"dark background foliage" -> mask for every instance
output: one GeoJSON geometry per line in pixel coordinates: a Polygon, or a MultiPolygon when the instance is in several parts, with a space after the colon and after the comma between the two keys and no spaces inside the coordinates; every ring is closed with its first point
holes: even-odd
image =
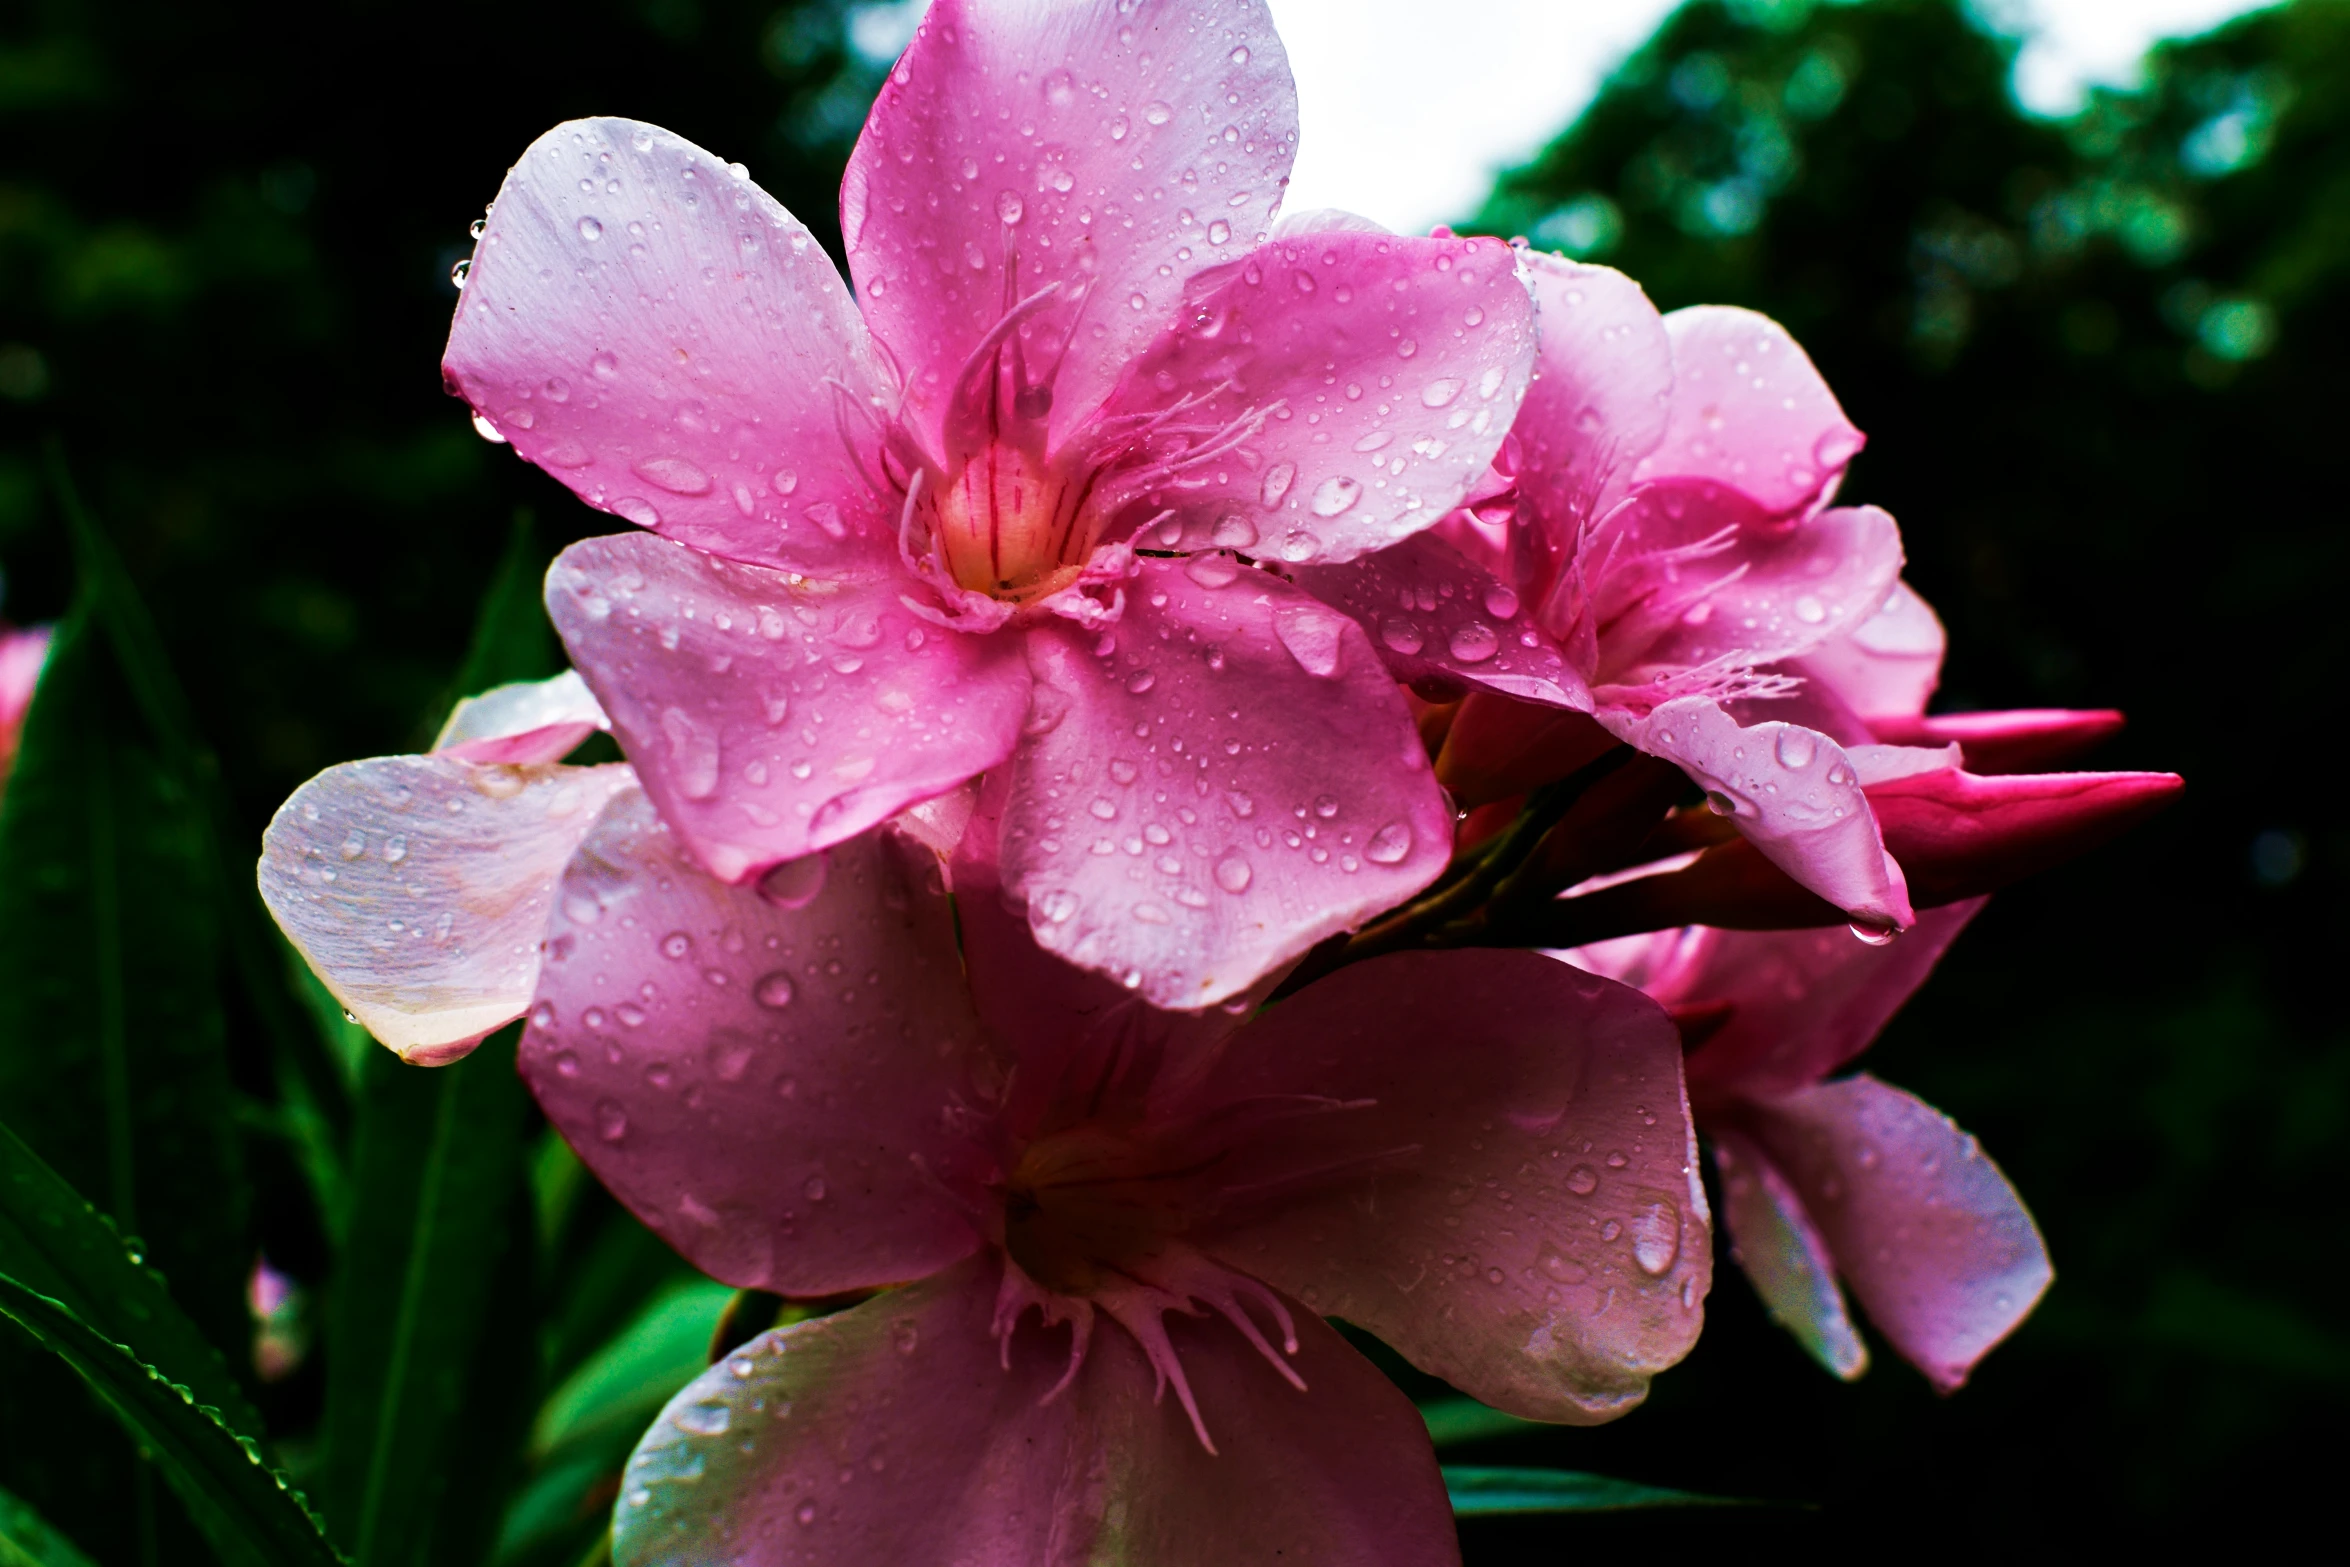
{"type": "MultiPolygon", "coordinates": [[[[2335,992],[2350,834],[2297,777],[2320,748],[2349,622],[2327,610],[2350,554],[2339,497],[2332,359],[2350,332],[2350,3],[2306,0],[2158,54],[2143,92],[2101,94],[2064,124],[2025,117],[2007,97],[2007,50],[1946,0],[1698,0],[1665,26],[1566,136],[1500,184],[1473,226],[1624,267],[1666,308],[1704,300],[1754,305],[1795,330],[1872,440],[1845,489],[1902,519],[1914,580],[1952,629],[1943,706],[2118,705],[2133,723],[2093,764],[2184,771],[2186,802],[2136,837],[2000,898],[1867,1063],[1976,1131],[2035,1207],[2059,1267],[2049,1300],[1962,1394],[1944,1401],[1890,1355],[1853,1388],[1818,1373],[1726,1272],[1698,1352],[1620,1425],[1491,1443],[1477,1461],[1562,1463],[1688,1488],[1818,1503],[1816,1510],[1470,1524],[1472,1562],[1645,1554],[1761,1540],[1941,1551],[2077,1535],[2155,1541],[2324,1494],[2325,1435],[2350,1386],[2342,1205],[2350,1050],[2335,992]]],[[[611,0],[450,8],[15,1],[0,8],[0,553],[11,620],[56,619],[74,590],[73,556],[39,448],[53,434],[151,607],[247,843],[294,784],[335,760],[411,748],[458,675],[472,624],[525,511],[524,577],[561,542],[611,525],[471,430],[436,378],[467,223],[532,136],[580,112],[654,119],[733,159],[827,236],[839,167],[877,77],[848,39],[889,9],[749,0],[611,0]]],[[[232,990],[223,1023],[229,1071],[199,1142],[219,1190],[178,1229],[172,1190],[138,1218],[183,1304],[216,1333],[237,1317],[233,1278],[254,1249],[321,1283],[332,1247],[283,1120],[282,1078],[232,990]]],[[[0,1347],[0,1479],[107,1562],[201,1559],[131,1483],[131,1453],[65,1374],[12,1343],[0,1347]]],[[[539,1159],[540,1271],[499,1276],[561,1314],[493,1305],[482,1349],[557,1375],[675,1269],[657,1246],[539,1159]]],[[[9,1074],[43,1047],[17,1005],[0,1006],[0,1115],[104,1207],[107,1168],[9,1074]]],[[[257,1393],[291,1455],[327,1416],[316,1367],[257,1393]]]]}

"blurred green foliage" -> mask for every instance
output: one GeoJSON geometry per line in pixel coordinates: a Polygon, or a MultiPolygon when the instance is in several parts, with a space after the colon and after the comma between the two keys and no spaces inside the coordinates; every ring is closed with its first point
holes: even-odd
{"type": "MultiPolygon", "coordinates": [[[[2103,93],[2063,124],[2023,116],[2007,96],[2008,49],[1948,0],[1700,0],[1625,65],[1577,127],[1499,186],[1475,226],[1625,267],[1663,304],[1748,303],[1789,323],[1872,438],[1846,489],[1902,518],[1915,580],[1952,628],[1946,706],[2123,705],[2134,723],[2096,764],[2185,771],[2187,802],[2136,838],[1998,900],[1869,1063],[1977,1131],[2039,1212],[2060,1276],[2040,1314],[1947,1402],[1889,1355],[1855,1388],[1821,1377],[1726,1269],[1698,1353],[1615,1427],[1534,1432],[1440,1404],[1448,1461],[1600,1471],[1714,1495],[1810,1500],[1819,1508],[1468,1521],[1472,1563],[1777,1542],[1946,1550],[2083,1536],[2149,1539],[2322,1495],[2323,1434],[2350,1381],[2341,1206],[2350,1050],[2332,988],[2350,838],[2299,779],[2350,630],[2325,608],[2350,538],[2320,466],[2335,415],[2323,345],[2350,341],[2350,0],[2306,0],[2157,55],[2143,91],[2103,93]]],[[[271,809],[330,762],[413,747],[463,686],[537,674],[554,658],[530,585],[556,546],[612,525],[473,432],[435,372],[470,220],[532,137],[574,114],[626,112],[738,159],[830,243],[838,168],[910,9],[901,3],[603,0],[418,14],[411,7],[18,0],[0,10],[0,539],[11,620],[64,618],[76,592],[75,554],[40,448],[53,435],[127,563],[218,776],[108,643],[69,634],[58,656],[77,691],[34,722],[82,726],[39,765],[94,767],[147,803],[112,851],[153,861],[115,917],[186,925],[125,946],[124,1009],[49,1039],[33,1002],[65,974],[28,944],[0,1001],[0,1120],[149,1247],[179,1305],[246,1374],[234,1284],[263,1253],[308,1291],[321,1349],[283,1381],[245,1379],[274,1449],[352,1542],[351,1494],[402,1508],[400,1560],[454,1560],[494,1538],[499,1562],[571,1564],[601,1529],[629,1422],[690,1365],[718,1301],[547,1139],[489,1051],[428,1081],[354,1041],[323,994],[258,980],[216,865],[239,874],[271,809]],[[440,1471],[369,1475],[320,1441],[330,1427],[447,1428],[446,1379],[413,1411],[327,1398],[340,1336],[427,1357],[483,1400],[440,1471]],[[336,1299],[340,1248],[388,1233],[437,1266],[450,1331],[419,1340],[394,1301],[336,1299]],[[478,1195],[472,1232],[445,1233],[399,1184],[468,1116],[491,1141],[442,1171],[478,1195]],[[160,976],[204,994],[135,1032],[160,976]],[[142,1063],[199,1083],[148,1135],[149,1095],[180,1093],[142,1063]]],[[[69,1373],[14,1338],[0,1347],[0,1487],[108,1567],[203,1558],[174,1503],[69,1373]]],[[[91,790],[28,762],[0,824],[0,870],[92,844],[91,790]],[[17,828],[34,809],[79,823],[71,840],[17,828]]],[[[14,927],[53,945],[106,910],[37,865],[0,893],[14,927]]]]}

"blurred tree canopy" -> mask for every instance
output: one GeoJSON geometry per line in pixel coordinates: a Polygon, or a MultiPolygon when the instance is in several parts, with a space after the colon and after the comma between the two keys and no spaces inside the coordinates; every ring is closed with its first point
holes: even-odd
{"type": "MultiPolygon", "coordinates": [[[[2350,629],[2326,609],[2350,541],[2321,465],[2337,413],[2324,344],[2350,342],[2350,0],[2303,0],[2155,55],[2144,90],[2102,93],[2062,124],[2020,114],[2007,91],[2011,49],[1949,0],[1698,0],[1623,67],[1579,124],[1498,187],[1473,226],[1625,268],[1665,307],[1724,300],[1777,315],[1806,343],[1871,441],[1845,491],[1902,519],[1915,581],[1951,626],[1944,706],[2122,705],[2133,727],[2093,765],[2177,768],[2187,802],[2138,836],[2000,899],[1867,1064],[1976,1131],[2039,1213],[2060,1275],[2039,1315],[1948,1402],[1891,1357],[1851,1389],[1820,1376],[1725,1271],[1698,1354],[1620,1425],[1493,1442],[1479,1461],[1564,1463],[1692,1489],[1819,1502],[1820,1511],[1468,1525],[1472,1562],[1549,1558],[1568,1537],[1604,1554],[1684,1540],[1866,1540],[1926,1518],[1951,1548],[2069,1534],[2145,1535],[2323,1494],[2318,1466],[2350,1376],[2339,1180],[2350,1171],[2350,1043],[2332,990],[2350,833],[2298,785],[2299,742],[2319,725],[2350,629]]],[[[55,619],[73,591],[73,556],[40,452],[52,435],[142,589],[250,836],[297,782],[336,760],[409,748],[451,684],[520,509],[537,514],[525,566],[612,524],[474,433],[436,371],[468,225],[527,142],[560,119],[600,111],[655,120],[733,159],[832,242],[838,169],[912,7],[822,0],[603,0],[459,8],[12,0],[0,20],[0,554],[10,620],[55,619]]],[[[64,1374],[0,1347],[0,1478],[105,1562],[132,1562],[158,1525],[121,1501],[127,1449],[64,1374]]],[[[280,1137],[256,1131],[237,1165],[239,1242],[315,1279],[326,1249],[280,1137]]],[[[556,1290],[577,1302],[544,1366],[576,1365],[664,1265],[610,1228],[556,1290]]],[[[222,1027],[241,1128],[267,1127],[278,1088],[233,1000],[222,1027]]],[[[289,1454],[322,1418],[313,1374],[256,1394],[289,1454]]],[[[175,1286],[225,1291],[226,1269],[148,1237],[175,1286]]],[[[539,1214],[597,1211],[542,1160],[539,1214]]]]}

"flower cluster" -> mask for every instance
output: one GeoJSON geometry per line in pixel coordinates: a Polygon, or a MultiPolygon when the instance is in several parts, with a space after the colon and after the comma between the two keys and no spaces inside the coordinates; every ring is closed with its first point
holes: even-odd
{"type": "Polygon", "coordinates": [[[431,754],[346,763],[301,788],[268,829],[260,881],[277,920],[350,1013],[411,1063],[444,1064],[521,1017],[520,1067],[550,1120],[617,1197],[702,1271],[739,1288],[863,1303],[744,1342],[678,1397],[636,1452],[615,1516],[616,1561],[1456,1561],[1444,1489],[1414,1407],[1323,1319],[1338,1317],[1486,1404],[1535,1420],[1598,1423],[1628,1410],[1698,1336],[1714,1250],[1698,1137],[1710,1146],[1734,1252],[1776,1315],[1839,1375],[1866,1364],[1839,1279],[1898,1351],[1950,1388],[2027,1313],[2051,1276],[2029,1214],[1971,1141],[1919,1101],[1864,1076],[1824,1081],[1864,1047],[1995,887],[2118,831],[2176,791],[2171,776],[2037,772],[2116,727],[2112,713],[1927,714],[1943,644],[1885,512],[1831,504],[1861,438],[1801,349],[1769,319],[1726,307],[1659,314],[1629,278],[1490,239],[1397,236],[1343,213],[1278,214],[1297,130],[1288,64],[1260,0],[938,1],[877,100],[841,190],[848,275],[745,172],[654,126],[613,119],[560,125],[523,152],[481,229],[443,365],[482,429],[632,529],[565,550],[545,594],[575,671],[461,703],[431,754]],[[600,729],[626,762],[565,764],[600,729]]]}

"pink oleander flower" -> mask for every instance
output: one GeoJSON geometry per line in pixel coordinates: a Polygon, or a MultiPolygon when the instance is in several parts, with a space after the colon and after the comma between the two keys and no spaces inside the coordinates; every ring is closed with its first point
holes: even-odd
{"type": "Polygon", "coordinates": [[[1695,1339],[1709,1277],[1709,1225],[1670,1022],[1638,993],[1524,952],[1405,953],[1347,968],[1251,1018],[1258,993],[1231,1007],[1166,1013],[1041,951],[994,874],[999,779],[962,840],[949,905],[937,860],[887,826],[795,863],[789,880],[730,886],[706,874],[640,791],[617,794],[563,873],[519,1065],[547,1114],[605,1185],[700,1268],[725,1282],[806,1297],[897,1286],[843,1313],[768,1333],[730,1354],[677,1397],[631,1459],[613,1534],[618,1563],[1162,1561],[1457,1562],[1453,1523],[1426,1433],[1410,1403],[1321,1319],[1341,1316],[1477,1398],[1529,1418],[1589,1424],[1622,1413],[1695,1339]]]}
{"type": "Polygon", "coordinates": [[[1926,911],[1901,941],[1871,948],[1834,929],[1760,933],[1697,927],[1617,940],[1564,955],[1576,964],[1638,985],[1675,1013],[1692,1048],[1686,1067],[1692,1107],[1721,1177],[1725,1224],[1733,1253],[1773,1316],[1828,1370],[1849,1380],[1867,1369],[1867,1351],[1849,1315],[1840,1279],[1895,1349],[1947,1393],[2029,1314],[2053,1278],[2043,1241],[2020,1198],[1971,1137],[1919,1099],[1864,1074],[1823,1081],[1865,1049],[1983,904],[1977,899],[1926,911]]]}
{"type": "Polygon", "coordinates": [[[1533,306],[1511,249],[1491,240],[1395,237],[1332,214],[1272,226],[1296,142],[1294,88],[1262,0],[1036,6],[1005,0],[938,0],[880,94],[842,183],[850,291],[804,228],[742,171],[651,125],[580,120],[544,135],[508,174],[471,263],[443,369],[490,428],[589,502],[649,530],[574,545],[549,573],[548,609],[654,803],[698,863],[730,883],[825,849],[994,768],[1009,768],[1002,870],[1044,946],[1169,1008],[1218,1004],[1319,940],[1411,895],[1443,870],[1452,826],[1406,709],[1360,629],[1290,580],[1298,568],[1359,558],[1436,524],[1487,470],[1523,397],[1533,358],[1533,306]]]}
{"type": "Polygon", "coordinates": [[[1498,469],[1473,505],[1443,526],[1351,566],[1310,572],[1300,578],[1371,627],[1401,677],[1471,689],[1457,724],[1525,726],[1539,713],[1507,714],[1513,700],[1561,712],[1557,743],[1579,759],[1602,747],[1576,712],[1591,714],[1610,736],[1679,765],[1765,857],[1866,927],[1900,929],[1914,917],[1900,867],[1885,852],[1863,786],[1921,763],[1893,746],[1854,756],[1825,735],[1773,720],[1742,726],[1731,705],[1791,687],[1780,666],[1871,620],[1895,589],[1903,556],[1894,520],[1878,509],[1828,504],[1862,439],[1799,346],[1774,322],[1746,310],[1701,306],[1660,317],[1634,282],[1611,270],[1527,254],[1541,316],[1540,369],[1498,469]],[[1528,620],[1508,658],[1496,656],[1493,627],[1523,607],[1528,620]]]}
{"type": "Polygon", "coordinates": [[[17,629],[0,626],[0,787],[4,787],[14,761],[23,728],[49,649],[52,633],[49,626],[17,629]]]}

